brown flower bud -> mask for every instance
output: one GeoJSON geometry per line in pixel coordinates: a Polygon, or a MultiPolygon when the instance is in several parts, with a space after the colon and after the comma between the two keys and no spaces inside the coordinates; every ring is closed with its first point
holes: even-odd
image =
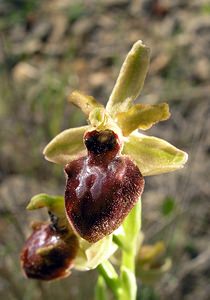
{"type": "Polygon", "coordinates": [[[78,243],[77,239],[75,235],[68,236],[54,230],[52,226],[49,224],[40,223],[33,227],[33,232],[27,240],[23,249],[21,253],[21,264],[23,269],[25,273],[28,278],[43,280],[51,280],[59,278],[66,277],[70,274],[70,270],[73,265],[73,261],[76,256],[77,251],[78,247],[78,243]]]}

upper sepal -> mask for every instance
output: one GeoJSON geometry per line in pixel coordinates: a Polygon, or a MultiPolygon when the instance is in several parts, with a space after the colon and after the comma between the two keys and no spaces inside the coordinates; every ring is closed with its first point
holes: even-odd
{"type": "Polygon", "coordinates": [[[122,66],[121,70],[108,102],[106,107],[111,116],[114,117],[118,112],[122,112],[127,111],[130,107],[133,101],[137,98],[140,93],[142,89],[147,72],[149,64],[150,51],[148,47],[146,47],[140,40],[135,43],[130,51],[127,56],[122,66]]]}
{"type": "Polygon", "coordinates": [[[149,136],[144,135],[137,132],[133,132],[124,142],[124,147],[122,153],[130,156],[135,162],[139,168],[143,176],[148,176],[153,175],[170,172],[178,169],[182,168],[187,161],[188,157],[187,153],[177,148],[164,140],[155,137],[149,136]]]}

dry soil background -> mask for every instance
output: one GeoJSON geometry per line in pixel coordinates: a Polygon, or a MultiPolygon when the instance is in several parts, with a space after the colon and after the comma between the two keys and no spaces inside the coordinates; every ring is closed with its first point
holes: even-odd
{"type": "Polygon", "coordinates": [[[208,133],[210,122],[210,108],[209,103],[210,85],[210,3],[206,0],[135,0],[131,1],[123,0],[78,1],[62,0],[29,1],[25,0],[1,0],[0,5],[0,127],[0,256],[0,298],[7,300],[18,299],[22,300],[51,299],[93,299],[92,286],[95,282],[95,272],[81,273],[74,272],[72,276],[60,282],[46,284],[28,281],[22,275],[19,264],[19,252],[29,231],[30,219],[39,218],[39,214],[29,213],[24,209],[32,195],[42,192],[52,193],[63,193],[65,182],[62,169],[44,161],[42,154],[43,147],[53,136],[62,130],[71,126],[78,126],[85,123],[84,116],[75,108],[66,103],[66,95],[76,87],[105,103],[110,93],[125,55],[136,40],[142,39],[152,50],[150,70],[146,80],[144,90],[138,101],[152,103],[167,101],[170,105],[172,116],[169,120],[158,125],[147,133],[166,139],[189,153],[189,161],[185,169],[174,173],[146,178],[146,187],[143,199],[143,230],[145,234],[145,241],[151,243],[158,240],[164,240],[167,246],[167,254],[173,259],[173,268],[153,288],[143,286],[138,299],[147,300],[161,299],[182,300],[198,299],[208,300],[210,296],[210,247],[209,242],[210,226],[210,170],[210,139],[208,133]],[[170,197],[174,207],[167,215],[162,212],[170,197]]]}

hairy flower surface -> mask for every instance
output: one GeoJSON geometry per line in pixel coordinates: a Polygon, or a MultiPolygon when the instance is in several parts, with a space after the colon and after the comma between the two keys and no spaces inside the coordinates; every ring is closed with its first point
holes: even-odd
{"type": "Polygon", "coordinates": [[[127,156],[119,155],[120,144],[117,141],[117,136],[112,130],[96,131],[87,132],[84,138],[88,151],[88,155],[80,158],[71,162],[64,168],[68,176],[65,197],[65,203],[67,215],[72,227],[83,238],[91,242],[95,242],[111,233],[120,226],[122,222],[138,200],[143,190],[144,184],[144,180],[138,168],[127,156]]]}

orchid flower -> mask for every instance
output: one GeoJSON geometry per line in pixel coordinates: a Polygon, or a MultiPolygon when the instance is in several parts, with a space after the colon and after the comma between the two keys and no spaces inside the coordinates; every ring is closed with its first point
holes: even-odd
{"type": "Polygon", "coordinates": [[[87,115],[89,125],[65,130],[59,134],[45,147],[44,152],[45,158],[50,161],[58,164],[65,165],[71,161],[85,154],[86,150],[83,140],[84,134],[93,129],[100,130],[107,129],[111,129],[119,135],[122,142],[122,148],[121,153],[129,156],[136,164],[140,170],[143,176],[147,176],[170,172],[182,168],[188,159],[187,153],[179,149],[162,139],[155,137],[145,135],[137,129],[146,130],[158,122],[166,120],[170,117],[168,105],[164,103],[152,105],[148,104],[133,104],[133,102],[139,95],[142,89],[148,68],[149,62],[150,50],[141,41],[137,41],[133,46],[126,58],[121,69],[117,80],[107,104],[105,108],[91,96],[88,96],[78,91],[74,91],[69,97],[69,101],[77,105],[87,115]]]}
{"type": "Polygon", "coordinates": [[[28,206],[30,210],[45,207],[49,210],[50,224],[36,227],[23,250],[21,258],[23,268],[28,277],[37,278],[48,280],[63,277],[70,274],[70,269],[87,270],[98,267],[100,274],[96,291],[96,299],[106,299],[105,292],[105,284],[111,289],[118,300],[136,300],[135,259],[139,234],[141,226],[141,203],[140,198],[144,188],[144,177],[173,171],[182,168],[188,159],[187,154],[164,140],[159,138],[142,134],[158,122],[167,120],[170,116],[169,108],[167,103],[153,104],[135,104],[134,102],[141,92],[148,69],[150,56],[150,49],[138,40],[128,54],[122,66],[117,80],[110,97],[105,107],[92,97],[76,90],[68,97],[68,101],[79,107],[87,117],[88,124],[81,127],[66,129],[55,137],[45,148],[43,152],[46,159],[63,166],[67,177],[65,196],[51,196],[44,194],[40,194],[32,198],[28,206]],[[53,272],[51,277],[47,268],[47,274],[34,274],[38,269],[31,265],[30,260],[26,253],[30,253],[45,273],[46,260],[52,263],[53,272]],[[122,251],[122,261],[119,275],[108,260],[119,247],[122,251]],[[62,257],[64,271],[61,266],[53,265],[51,253],[56,253],[62,257]],[[64,249],[65,254],[59,252],[59,244],[64,249]],[[67,249],[72,249],[72,255],[66,255],[67,249]],[[56,237],[59,243],[53,242],[56,237]]]}

